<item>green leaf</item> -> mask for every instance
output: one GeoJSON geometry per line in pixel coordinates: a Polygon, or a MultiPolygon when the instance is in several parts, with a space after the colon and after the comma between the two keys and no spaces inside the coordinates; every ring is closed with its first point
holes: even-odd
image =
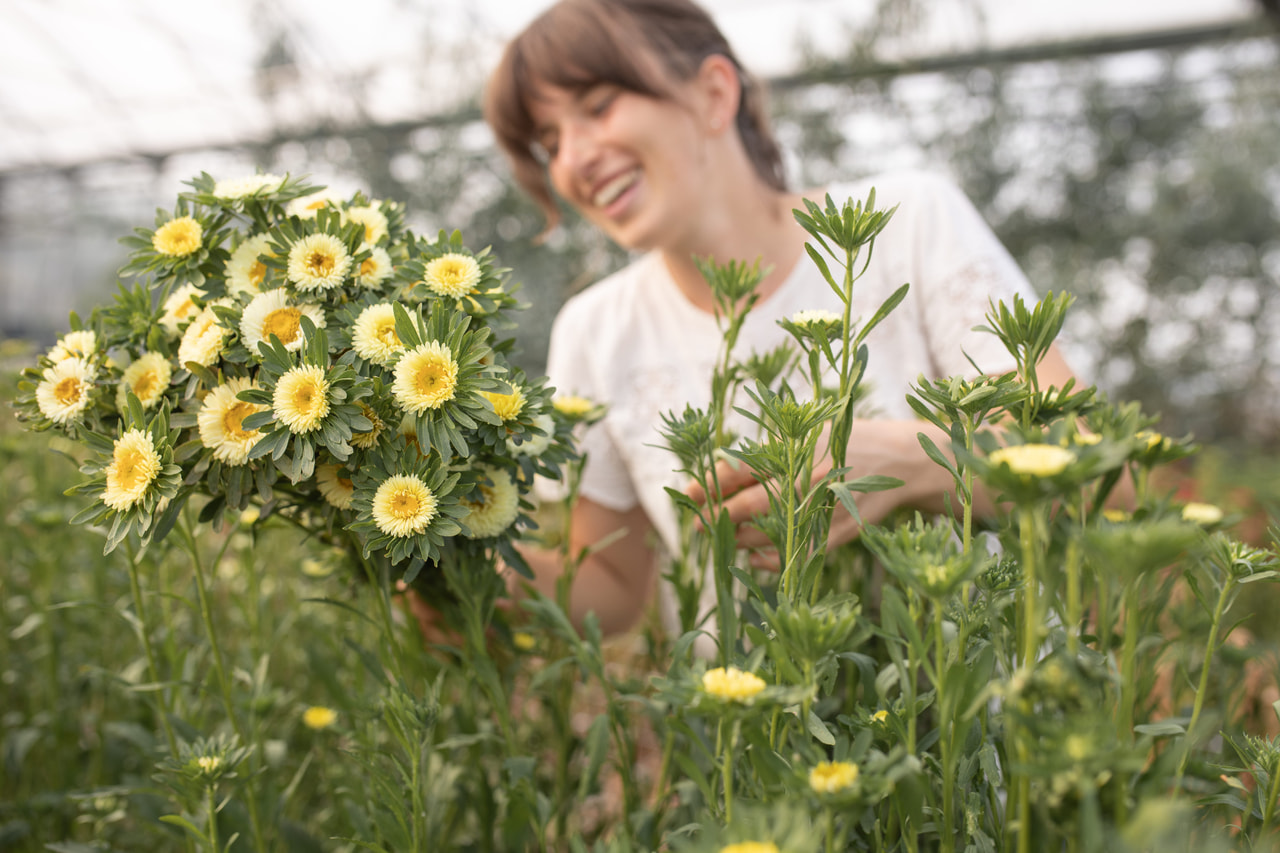
{"type": "Polygon", "coordinates": [[[580,777],[577,796],[580,803],[590,794],[599,774],[600,769],[606,756],[609,736],[608,713],[600,713],[593,721],[585,737],[587,762],[585,770],[580,777]]]}
{"type": "Polygon", "coordinates": [[[860,331],[855,340],[855,346],[861,344],[870,332],[893,310],[905,299],[909,289],[909,284],[904,283],[887,299],[881,305],[873,316],[860,331]]]}
{"type": "Polygon", "coordinates": [[[806,724],[809,732],[818,740],[822,743],[828,746],[835,746],[835,739],[831,732],[824,722],[810,708],[806,724]]]}

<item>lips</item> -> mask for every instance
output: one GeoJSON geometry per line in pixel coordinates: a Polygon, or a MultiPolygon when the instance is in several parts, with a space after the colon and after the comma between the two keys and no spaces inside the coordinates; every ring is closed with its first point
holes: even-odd
{"type": "Polygon", "coordinates": [[[615,201],[635,183],[640,174],[640,170],[637,166],[611,178],[595,190],[591,197],[591,203],[595,206],[601,208],[606,207],[615,201]]]}

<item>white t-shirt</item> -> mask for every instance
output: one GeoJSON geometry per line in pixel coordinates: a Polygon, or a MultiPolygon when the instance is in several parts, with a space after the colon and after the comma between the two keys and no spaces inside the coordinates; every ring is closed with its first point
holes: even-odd
{"type": "MultiPolygon", "coordinates": [[[[566,301],[553,326],[547,364],[549,382],[559,394],[578,394],[608,405],[608,415],[585,433],[581,447],[589,455],[580,494],[610,509],[625,511],[642,504],[665,548],[672,552],[678,545],[678,517],[663,487],[682,488],[686,480],[661,437],[662,414],[709,406],[711,377],[722,338],[714,316],[692,305],[671,278],[659,254],[654,251],[566,301]]],[[[991,299],[1009,302],[1018,293],[1032,306],[1038,300],[1022,272],[965,196],[951,182],[922,172],[883,174],[828,189],[837,206],[849,198],[862,202],[874,185],[877,210],[901,205],[876,241],[870,265],[854,286],[853,317],[866,321],[903,282],[911,285],[906,299],[868,336],[867,401],[871,415],[900,420],[916,417],[904,398],[916,379],[974,374],[965,352],[987,373],[1013,369],[1013,360],[995,335],[971,331],[984,321],[991,299]]],[[[804,255],[775,293],[758,302],[746,320],[733,356],[769,351],[791,337],[775,321],[809,308],[843,312],[840,301],[811,260],[804,255]]],[[[673,593],[665,581],[658,592],[667,629],[676,629],[673,593]]],[[[730,426],[740,434],[754,434],[745,418],[730,411],[730,426]]],[[[714,590],[708,582],[702,607],[714,608],[714,590]]],[[[740,393],[737,405],[751,402],[740,393]]]]}

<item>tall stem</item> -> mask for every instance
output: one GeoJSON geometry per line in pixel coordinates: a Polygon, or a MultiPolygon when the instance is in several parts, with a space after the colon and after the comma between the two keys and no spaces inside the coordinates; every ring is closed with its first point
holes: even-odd
{"type": "MultiPolygon", "coordinates": [[[[138,629],[143,645],[150,678],[153,684],[160,685],[160,678],[150,634],[138,570],[138,556],[131,542],[127,542],[129,573],[131,589],[135,611],[138,621],[138,629]]],[[[156,693],[162,725],[171,756],[176,758],[178,754],[177,742],[170,720],[170,710],[167,689],[158,686],[156,693]]]]}
{"type": "Polygon", "coordinates": [[[935,686],[940,732],[943,809],[942,824],[938,831],[944,853],[954,853],[955,847],[953,804],[955,780],[952,764],[954,730],[944,688],[946,677],[946,651],[943,636],[944,615],[942,602],[937,600],[934,604],[935,661],[936,679],[935,686]]]}
{"type": "Polygon", "coordinates": [[[1024,507],[1019,509],[1020,540],[1024,583],[1024,607],[1023,632],[1021,653],[1019,657],[1021,665],[1028,667],[1035,660],[1039,642],[1038,597],[1038,577],[1036,555],[1036,515],[1033,509],[1024,507]]]}
{"type": "Polygon", "coordinates": [[[1217,637],[1222,617],[1234,585],[1234,579],[1229,577],[1225,581],[1215,606],[1205,650],[1201,673],[1197,688],[1191,717],[1187,727],[1186,744],[1179,762],[1174,788],[1180,788],[1191,749],[1191,740],[1202,711],[1208,690],[1208,682],[1212,660],[1217,644],[1217,637]]]}

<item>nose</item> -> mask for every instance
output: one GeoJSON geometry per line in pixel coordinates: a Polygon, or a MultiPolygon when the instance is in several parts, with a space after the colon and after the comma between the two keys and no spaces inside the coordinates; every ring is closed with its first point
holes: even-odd
{"type": "Polygon", "coordinates": [[[599,161],[600,149],[593,129],[588,123],[580,121],[569,121],[561,127],[555,164],[565,171],[567,177],[574,177],[590,179],[599,161]]]}

